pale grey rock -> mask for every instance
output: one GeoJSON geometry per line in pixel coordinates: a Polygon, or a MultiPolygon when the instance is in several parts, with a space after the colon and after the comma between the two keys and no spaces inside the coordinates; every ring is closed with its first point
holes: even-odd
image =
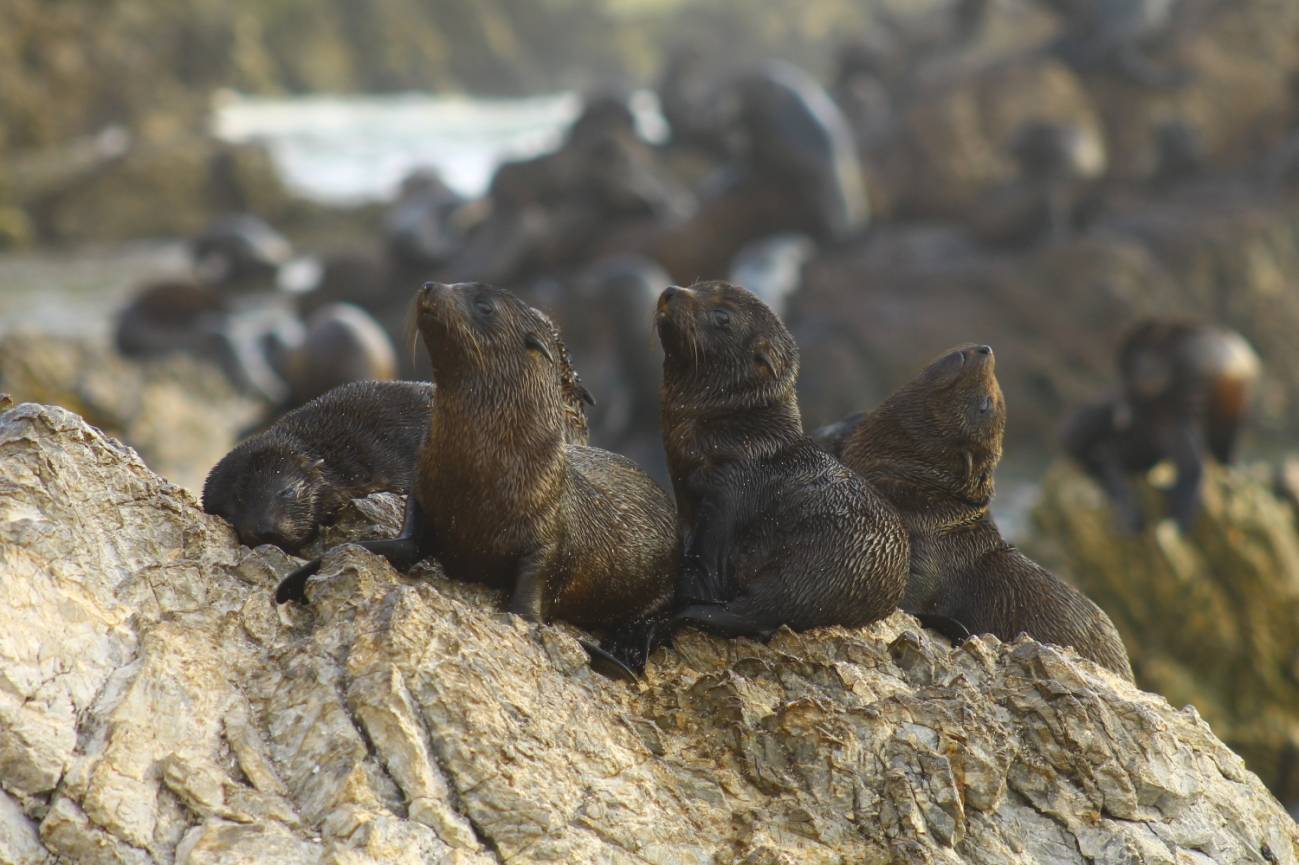
{"type": "MultiPolygon", "coordinates": [[[[331,552],[309,586],[310,608],[274,608],[270,592],[294,561],[273,548],[243,549],[222,520],[202,514],[190,494],[152,474],[137,457],[65,410],[25,403],[0,415],[0,559],[10,600],[0,615],[0,862],[165,863],[172,865],[560,862],[643,863],[1296,863],[1299,829],[1263,786],[1192,710],[1178,710],[1061,648],[977,637],[956,650],[899,613],[867,629],[778,634],[768,646],[686,633],[652,659],[646,679],[633,688],[592,673],[570,626],[535,626],[500,611],[496,592],[445,580],[432,563],[405,577],[354,545],[331,552]]],[[[391,533],[399,498],[359,503],[343,537],[391,533]]]]}

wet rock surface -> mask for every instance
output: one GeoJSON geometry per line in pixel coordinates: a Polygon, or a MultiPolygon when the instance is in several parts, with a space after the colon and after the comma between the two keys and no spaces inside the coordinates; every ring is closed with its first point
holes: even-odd
{"type": "MultiPolygon", "coordinates": [[[[0,651],[0,858],[21,863],[610,862],[1299,862],[1299,830],[1277,802],[1192,709],[1178,710],[1064,650],[1023,639],[1006,645],[980,637],[955,650],[899,613],[866,629],[780,634],[768,645],[687,634],[654,657],[645,681],[633,688],[593,674],[569,626],[533,626],[500,611],[491,591],[446,581],[432,564],[405,578],[354,546],[328,554],[306,609],[272,607],[270,591],[294,561],[272,548],[241,548],[223,520],[202,514],[191,495],[151,473],[135,454],[64,409],[25,403],[0,414],[0,565],[7,587],[0,651]]],[[[397,501],[389,497],[357,506],[336,531],[374,532],[373,518],[391,527],[397,501]]]]}
{"type": "MultiPolygon", "coordinates": [[[[1100,488],[1070,466],[1058,465],[1047,474],[1042,499],[1034,513],[1035,530],[1027,547],[1032,555],[1071,580],[1108,612],[1125,641],[1139,685],[1166,695],[1175,706],[1190,702],[1223,738],[1292,810],[1299,805],[1299,637],[1299,534],[1296,530],[1296,514],[1281,472],[1279,489],[1274,491],[1272,472],[1264,467],[1229,471],[1209,466],[1205,478],[1203,507],[1191,534],[1183,537],[1167,519],[1141,535],[1120,535],[1113,511],[1100,488]]],[[[1146,514],[1157,514],[1162,506],[1157,489],[1145,485],[1146,514]]]]}

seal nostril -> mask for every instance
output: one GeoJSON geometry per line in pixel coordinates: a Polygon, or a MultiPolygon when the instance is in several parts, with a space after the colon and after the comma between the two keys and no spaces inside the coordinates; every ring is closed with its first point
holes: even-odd
{"type": "Polygon", "coordinates": [[[669,286],[663,290],[662,297],[664,301],[669,301],[681,292],[680,286],[669,286]]]}
{"type": "Polygon", "coordinates": [[[980,354],[987,355],[992,355],[992,349],[989,345],[983,344],[975,347],[976,352],[980,354]]]}

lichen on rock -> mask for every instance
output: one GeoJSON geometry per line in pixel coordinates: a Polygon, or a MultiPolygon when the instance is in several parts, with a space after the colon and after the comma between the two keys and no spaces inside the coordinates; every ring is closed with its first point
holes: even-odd
{"type": "MultiPolygon", "coordinates": [[[[355,545],[327,553],[308,608],[274,608],[270,591],[294,562],[273,548],[244,549],[224,521],[201,513],[190,494],[152,474],[135,454],[63,409],[25,403],[0,414],[0,567],[8,588],[0,647],[0,860],[22,862],[212,863],[623,862],[722,863],[1299,862],[1299,829],[1258,780],[1191,709],[1178,710],[1057,646],[976,638],[956,650],[900,612],[865,629],[780,633],[767,645],[686,632],[652,658],[646,678],[634,688],[593,673],[569,625],[537,626],[503,612],[493,591],[444,579],[431,562],[406,578],[355,545]]],[[[396,503],[386,499],[348,525],[359,534],[368,513],[391,525],[396,503]]]]}

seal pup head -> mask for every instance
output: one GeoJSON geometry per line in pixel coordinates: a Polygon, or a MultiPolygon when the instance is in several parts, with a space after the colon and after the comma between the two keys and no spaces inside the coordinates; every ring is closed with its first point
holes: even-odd
{"type": "Polygon", "coordinates": [[[213,469],[204,485],[204,509],[231,522],[241,542],[246,545],[274,544],[293,554],[314,537],[323,516],[345,503],[335,498],[323,473],[323,461],[305,455],[292,442],[278,441],[273,436],[259,438],[242,449],[237,449],[213,469]]]}
{"type": "Polygon", "coordinates": [[[994,490],[992,474],[1001,457],[1006,418],[1005,401],[995,374],[995,355],[989,345],[973,344],[950,349],[931,362],[918,376],[897,390],[876,409],[868,414],[850,436],[844,448],[843,462],[869,477],[878,473],[905,473],[973,505],[986,506],[994,490]]]}
{"type": "Polygon", "coordinates": [[[777,315],[755,295],[743,288],[716,280],[687,287],[669,286],[660,295],[654,320],[664,352],[664,389],[674,404],[698,403],[717,409],[755,408],[780,403],[795,404],[794,389],[799,367],[799,354],[795,341],[777,315]]]}
{"type": "Polygon", "coordinates": [[[948,351],[930,363],[910,386],[921,394],[929,434],[939,436],[945,441],[962,446],[980,448],[1000,459],[1006,419],[1004,398],[995,374],[995,356],[990,345],[964,345],[948,351]]]}
{"type": "Polygon", "coordinates": [[[514,411],[536,416],[554,411],[569,427],[585,429],[585,418],[580,405],[595,403],[571,364],[565,345],[551,319],[509,291],[481,283],[448,284],[429,282],[422,287],[415,299],[415,322],[427,349],[437,387],[452,400],[456,392],[471,391],[476,405],[487,407],[508,404],[514,411]]]}

